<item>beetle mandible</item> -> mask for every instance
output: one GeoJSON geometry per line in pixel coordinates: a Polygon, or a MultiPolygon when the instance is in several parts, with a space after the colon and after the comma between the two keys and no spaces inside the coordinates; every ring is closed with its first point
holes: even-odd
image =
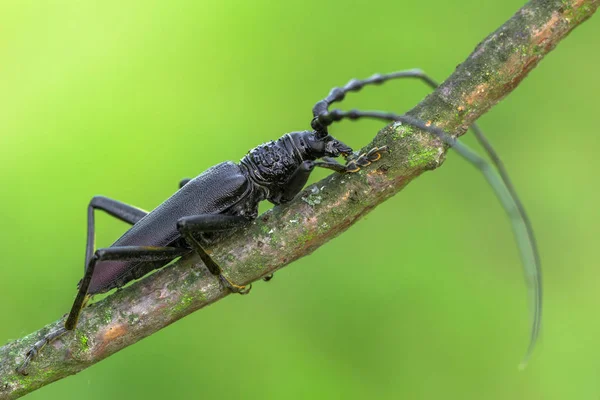
{"type": "Polygon", "coordinates": [[[198,254],[211,273],[219,278],[224,287],[234,293],[247,294],[252,287],[239,285],[224,276],[220,267],[204,249],[208,244],[258,216],[258,204],[265,199],[276,205],[291,201],[304,187],[312,171],[317,167],[329,169],[339,173],[354,173],[378,160],[388,147],[374,147],[362,154],[354,154],[352,148],[328,134],[328,125],[344,119],[372,118],[409,124],[433,134],[482,171],[511,217],[514,230],[521,231],[526,239],[519,247],[529,282],[533,320],[529,347],[525,360],[529,357],[539,334],[541,315],[541,273],[538,253],[530,222],[504,168],[492,147],[477,126],[472,125],[477,137],[493,160],[499,175],[493,169],[491,164],[441,129],[408,116],[374,111],[352,111],[328,110],[331,104],[342,100],[348,92],[361,90],[365,85],[380,84],[391,79],[417,78],[434,88],[438,85],[420,70],[415,69],[383,75],[377,74],[363,80],[354,79],[342,88],[334,88],[326,98],[316,103],[313,109],[312,130],[289,133],[274,141],[254,147],[239,163],[224,162],[210,168],[195,178],[181,180],[178,191],[152,211],[148,212],[103,196],[92,197],[87,210],[87,235],[84,276],[79,282],[77,295],[63,327],[46,335],[27,352],[17,371],[25,375],[27,367],[45,345],[75,328],[81,311],[93,295],[109,292],[164,266],[176,258],[194,252],[198,254]],[[95,210],[101,210],[133,226],[109,247],[95,250],[95,210]],[[347,161],[343,165],[333,158],[343,156],[347,161]]]}

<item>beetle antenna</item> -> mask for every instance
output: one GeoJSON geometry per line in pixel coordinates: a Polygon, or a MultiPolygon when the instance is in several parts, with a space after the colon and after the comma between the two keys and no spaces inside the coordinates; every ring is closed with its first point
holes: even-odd
{"type": "MultiPolygon", "coordinates": [[[[342,88],[337,87],[332,89],[326,98],[316,103],[313,109],[313,129],[318,132],[320,130],[327,133],[327,126],[323,127],[318,120],[318,116],[329,113],[328,107],[334,102],[338,102],[342,101],[348,92],[361,90],[364,86],[371,85],[380,85],[390,80],[408,78],[418,79],[433,89],[437,89],[438,83],[421,69],[416,68],[407,70],[393,72],[388,74],[375,74],[365,80],[352,79],[342,88]]],[[[510,177],[503,163],[498,154],[477,124],[473,123],[470,127],[473,131],[477,140],[491,159],[502,179],[506,187],[512,196],[523,219],[532,243],[533,251],[536,265],[541,265],[541,262],[532,225],[524,207],[518,195],[510,177]]]]}
{"type": "MultiPolygon", "coordinates": [[[[327,97],[317,102],[312,110],[314,118],[327,113],[330,105],[335,102],[339,102],[343,100],[348,92],[357,91],[361,90],[365,85],[379,85],[389,80],[404,78],[417,78],[422,80],[431,87],[435,88],[438,86],[436,82],[425,74],[421,69],[412,69],[411,70],[399,71],[388,74],[375,74],[368,78],[363,80],[356,79],[352,79],[343,87],[336,87],[332,89],[327,97]]],[[[322,137],[327,136],[327,127],[319,125],[318,120],[313,119],[312,127],[317,133],[317,137],[322,137]]]]}
{"type": "Polygon", "coordinates": [[[313,118],[314,125],[327,127],[333,123],[345,119],[373,118],[381,120],[401,122],[410,125],[434,135],[451,147],[480,171],[491,186],[510,219],[513,231],[515,235],[523,265],[529,294],[529,302],[532,315],[530,342],[525,356],[520,366],[522,368],[526,365],[531,356],[541,330],[542,305],[542,276],[540,259],[536,241],[530,221],[514,189],[506,171],[497,155],[478,127],[474,129],[479,139],[483,138],[483,144],[498,167],[498,172],[493,168],[491,163],[480,156],[464,144],[434,125],[428,125],[424,122],[411,116],[375,111],[361,111],[355,110],[349,111],[333,110],[313,118]]]}
{"type": "MultiPolygon", "coordinates": [[[[318,117],[329,112],[328,108],[334,102],[342,101],[348,92],[361,90],[365,85],[378,85],[390,80],[406,78],[419,79],[434,90],[439,86],[437,82],[420,69],[411,69],[387,74],[375,74],[365,80],[351,79],[344,87],[332,89],[326,98],[316,103],[313,109],[313,120],[311,124],[316,133],[323,132],[327,135],[327,125],[323,126],[318,117]]],[[[498,154],[477,124],[473,123],[470,127],[473,131],[477,140],[491,159],[499,174],[506,189],[509,193],[525,227],[526,233],[525,237],[528,242],[530,251],[533,259],[532,264],[541,281],[541,261],[532,224],[511,180],[510,176],[498,154]]],[[[542,290],[540,281],[539,293],[537,302],[532,302],[533,306],[534,321],[541,319],[541,302],[542,290]]],[[[532,351],[532,347],[539,333],[540,327],[533,324],[531,344],[526,357],[522,364],[524,366],[532,351]]],[[[448,140],[441,139],[449,145],[448,140]]],[[[459,144],[467,150],[466,146],[459,144]]]]}

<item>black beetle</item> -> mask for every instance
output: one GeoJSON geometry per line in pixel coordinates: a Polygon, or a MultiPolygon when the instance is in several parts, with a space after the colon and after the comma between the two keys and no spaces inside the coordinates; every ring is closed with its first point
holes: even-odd
{"type": "Polygon", "coordinates": [[[327,127],[337,120],[348,119],[371,118],[408,123],[437,136],[483,172],[512,218],[514,228],[523,230],[527,240],[521,254],[533,288],[531,298],[534,314],[528,358],[539,333],[541,310],[541,277],[538,254],[530,223],[506,173],[497,156],[478,128],[473,126],[476,134],[495,163],[500,173],[500,178],[489,163],[440,129],[408,116],[374,111],[329,111],[330,104],[343,99],[346,93],[359,90],[365,85],[382,83],[388,80],[408,77],[421,79],[434,88],[438,85],[420,70],[408,70],[385,75],[376,74],[365,80],[352,80],[342,88],[334,88],[326,98],[316,103],[313,109],[312,130],[288,133],[277,140],[255,147],[238,163],[224,162],[210,168],[195,178],[182,180],[178,191],[149,213],[135,207],[101,196],[94,197],[89,203],[88,214],[85,273],[78,285],[78,293],[64,326],[50,333],[34,344],[17,370],[24,375],[29,363],[46,344],[75,328],[79,314],[91,296],[122,287],[129,282],[163,266],[178,257],[196,251],[212,274],[217,275],[224,286],[234,293],[247,294],[252,286],[240,286],[226,278],[219,267],[204,249],[207,244],[239,226],[257,218],[259,202],[267,200],[276,205],[291,201],[303,188],[315,167],[327,168],[340,173],[354,173],[378,160],[387,147],[375,147],[357,156],[350,147],[328,134],[327,127]],[[94,251],[95,227],[94,210],[101,210],[133,226],[110,247],[94,251]],[[347,162],[343,165],[332,158],[344,156],[347,162]]]}

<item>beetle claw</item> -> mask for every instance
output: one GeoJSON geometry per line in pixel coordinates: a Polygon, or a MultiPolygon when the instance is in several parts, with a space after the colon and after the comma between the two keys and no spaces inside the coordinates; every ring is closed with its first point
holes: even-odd
{"type": "Polygon", "coordinates": [[[241,295],[245,295],[249,294],[252,288],[252,284],[248,284],[250,285],[241,286],[242,289],[237,291],[237,293],[241,295]]]}
{"type": "Polygon", "coordinates": [[[388,146],[383,146],[381,147],[375,147],[368,151],[365,155],[365,156],[370,162],[374,162],[380,159],[381,157],[381,153],[384,152],[388,152],[388,146]]]}
{"type": "Polygon", "coordinates": [[[25,360],[16,368],[16,372],[23,376],[27,376],[30,374],[26,371],[33,357],[32,351],[30,349],[26,355],[25,360]]]}
{"type": "Polygon", "coordinates": [[[252,288],[252,285],[237,285],[233,283],[228,279],[221,274],[219,277],[224,286],[228,289],[233,293],[235,293],[243,295],[249,294],[252,288]]]}
{"type": "Polygon", "coordinates": [[[371,149],[366,153],[361,154],[357,157],[349,161],[346,165],[346,173],[353,173],[357,172],[362,168],[368,166],[372,163],[379,160],[382,152],[388,152],[388,146],[383,146],[381,147],[375,147],[371,149]]]}
{"type": "Polygon", "coordinates": [[[27,369],[31,362],[46,345],[51,342],[65,334],[68,330],[63,326],[62,326],[57,329],[48,333],[35,343],[33,345],[27,352],[23,361],[16,369],[16,372],[24,376],[28,375],[27,369]]]}

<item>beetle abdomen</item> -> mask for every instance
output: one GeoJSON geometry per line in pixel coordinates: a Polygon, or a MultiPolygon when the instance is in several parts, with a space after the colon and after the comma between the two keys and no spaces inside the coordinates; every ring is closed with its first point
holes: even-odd
{"type": "MultiPolygon", "coordinates": [[[[244,199],[252,189],[251,184],[237,164],[230,162],[225,162],[212,167],[190,181],[178,191],[130,228],[127,232],[116,241],[112,246],[168,246],[181,239],[176,224],[180,218],[193,215],[222,213],[244,199]]],[[[88,292],[90,294],[102,293],[116,287],[120,287],[132,279],[139,278],[140,271],[148,272],[153,269],[141,268],[134,268],[139,262],[106,261],[97,263],[88,292]]]]}

